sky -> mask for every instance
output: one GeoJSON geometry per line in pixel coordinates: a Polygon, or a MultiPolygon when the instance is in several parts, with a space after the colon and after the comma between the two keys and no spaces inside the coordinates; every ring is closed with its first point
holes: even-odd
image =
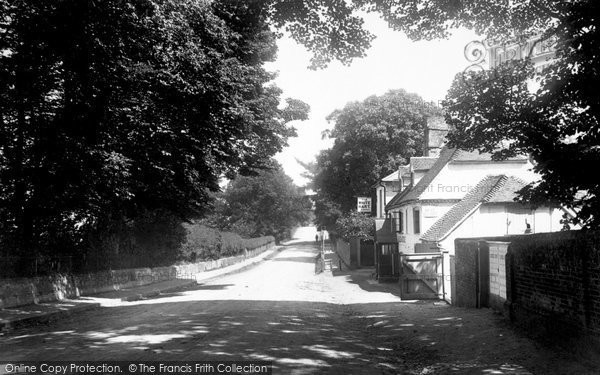
{"type": "Polygon", "coordinates": [[[354,60],[350,66],[345,66],[338,62],[332,62],[328,68],[315,71],[308,69],[310,54],[304,47],[295,43],[292,39],[285,37],[278,41],[278,55],[277,60],[266,65],[267,70],[279,72],[274,83],[283,90],[282,99],[290,97],[302,100],[310,105],[311,111],[309,120],[291,123],[297,128],[298,137],[288,140],[289,146],[275,157],[298,186],[303,186],[309,181],[301,176],[304,169],[295,159],[307,162],[313,161],[320,150],[331,147],[333,141],[329,139],[322,139],[322,132],[333,127],[334,123],[328,124],[325,118],[335,110],[343,108],[347,102],[361,101],[372,95],[381,95],[390,90],[402,88],[410,92],[419,94],[424,100],[437,102],[443,100],[455,74],[465,69],[469,64],[464,55],[464,46],[472,40],[480,39],[473,33],[466,30],[457,31],[451,38],[443,40],[416,42],[411,41],[400,32],[389,29],[386,23],[375,14],[367,14],[365,18],[365,27],[376,36],[366,57],[354,60]]]}

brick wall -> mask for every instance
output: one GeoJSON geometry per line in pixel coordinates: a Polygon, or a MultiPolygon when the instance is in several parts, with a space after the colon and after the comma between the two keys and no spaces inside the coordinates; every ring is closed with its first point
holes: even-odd
{"type": "Polygon", "coordinates": [[[571,231],[527,236],[512,242],[507,255],[509,284],[507,292],[513,319],[533,325],[543,324],[547,328],[551,330],[559,328],[584,330],[595,335],[600,334],[600,233],[571,231]]]}
{"type": "Polygon", "coordinates": [[[512,320],[525,326],[530,326],[537,331],[556,332],[561,335],[575,332],[582,333],[590,333],[597,337],[600,333],[600,232],[580,231],[570,231],[501,237],[470,239],[456,239],[455,244],[456,251],[453,296],[453,304],[465,307],[490,307],[509,314],[512,320]],[[497,241],[510,242],[503,260],[504,250],[497,241]],[[478,263],[481,260],[488,263],[489,274],[485,275],[485,267],[478,263]]]}

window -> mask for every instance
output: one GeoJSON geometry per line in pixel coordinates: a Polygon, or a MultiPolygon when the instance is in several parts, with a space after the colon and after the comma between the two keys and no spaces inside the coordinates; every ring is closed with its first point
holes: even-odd
{"type": "Polygon", "coordinates": [[[392,215],[392,230],[399,233],[403,233],[404,222],[403,213],[401,212],[393,212],[392,215]]]}
{"type": "Polygon", "coordinates": [[[419,208],[413,208],[413,227],[415,235],[420,233],[420,212],[419,208]]]}

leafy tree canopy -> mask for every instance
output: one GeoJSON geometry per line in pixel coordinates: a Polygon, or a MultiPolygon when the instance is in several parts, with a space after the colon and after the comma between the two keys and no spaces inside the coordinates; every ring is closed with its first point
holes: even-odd
{"type": "Polygon", "coordinates": [[[106,226],[109,221],[135,217],[149,210],[160,210],[185,220],[200,214],[209,201],[208,191],[218,190],[218,178],[223,175],[231,176],[265,166],[271,156],[280,151],[294,131],[286,121],[306,118],[308,107],[298,100],[288,100],[286,109],[278,108],[281,90],[269,84],[274,76],[263,68],[263,62],[275,59],[277,35],[268,22],[270,16],[283,20],[283,9],[269,15],[263,2],[145,0],[125,1],[34,0],[6,1],[0,2],[0,166],[0,230],[6,243],[32,252],[61,243],[77,246],[86,238],[85,232],[106,226]]]}
{"type": "Polygon", "coordinates": [[[281,166],[273,160],[269,169],[258,171],[256,176],[239,176],[231,181],[223,193],[217,194],[213,214],[206,220],[210,225],[221,229],[235,232],[247,237],[257,237],[271,235],[280,240],[287,237],[292,229],[308,220],[308,214],[311,204],[307,197],[303,196],[290,177],[285,174],[281,166]]]}
{"type": "Polygon", "coordinates": [[[352,6],[381,14],[391,27],[404,33],[413,40],[428,40],[448,37],[454,29],[461,27],[473,30],[493,44],[509,44],[537,38],[542,42],[555,39],[555,60],[541,71],[537,71],[529,64],[507,63],[490,71],[457,76],[445,102],[446,121],[455,128],[449,135],[450,145],[471,150],[491,151],[499,158],[519,153],[528,153],[536,163],[535,169],[541,176],[541,180],[522,190],[522,200],[536,204],[555,202],[577,210],[578,214],[573,222],[584,227],[597,227],[600,219],[600,181],[592,171],[596,169],[600,161],[599,149],[600,97],[597,93],[598,79],[600,27],[598,16],[600,4],[593,0],[554,1],[549,0],[495,1],[452,1],[418,0],[395,1],[383,0],[354,0],[352,6]],[[537,81],[538,90],[531,89],[531,81],[537,81]]]}
{"type": "Polygon", "coordinates": [[[343,109],[334,111],[327,119],[335,122],[334,129],[327,134],[335,139],[333,147],[320,153],[317,157],[317,164],[313,182],[317,196],[317,218],[322,225],[330,225],[335,222],[336,212],[348,212],[356,206],[356,196],[371,196],[372,187],[382,177],[394,171],[411,157],[422,155],[424,131],[427,117],[439,111],[434,104],[424,102],[418,95],[409,93],[403,90],[393,90],[381,96],[371,96],[361,102],[348,103],[343,109]]]}
{"type": "MultiPolygon", "coordinates": [[[[458,76],[448,94],[445,104],[447,122],[454,128],[449,137],[451,144],[466,149],[476,149],[493,152],[497,158],[526,153],[535,161],[535,170],[542,178],[521,191],[520,200],[538,205],[553,202],[574,209],[578,216],[570,222],[590,228],[598,227],[600,220],[600,178],[594,172],[600,164],[600,98],[596,89],[600,83],[598,72],[600,41],[599,21],[596,15],[600,9],[600,4],[592,1],[548,2],[532,2],[525,3],[543,4],[545,11],[536,12],[544,24],[538,30],[543,38],[555,38],[556,58],[543,69],[536,69],[529,60],[505,63],[491,70],[458,76]]],[[[514,32],[526,32],[532,28],[524,26],[514,32]]]]}

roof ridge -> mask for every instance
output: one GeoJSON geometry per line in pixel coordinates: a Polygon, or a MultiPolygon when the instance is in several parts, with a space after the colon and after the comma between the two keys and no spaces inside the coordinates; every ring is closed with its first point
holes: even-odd
{"type": "Polygon", "coordinates": [[[508,176],[505,174],[500,174],[502,175],[488,176],[485,178],[494,178],[494,177],[498,178],[496,182],[492,185],[490,189],[484,196],[481,200],[481,202],[488,202],[491,198],[501,187],[505,185],[505,184],[508,180],[508,176]]]}
{"type": "Polygon", "coordinates": [[[453,229],[473,212],[478,207],[488,199],[488,195],[493,197],[493,193],[503,185],[509,178],[503,174],[501,175],[488,175],[482,178],[459,202],[454,205],[443,215],[437,219],[434,223],[420,238],[426,241],[439,241],[446,237],[453,229]]]}
{"type": "Polygon", "coordinates": [[[407,188],[393,198],[386,206],[386,210],[395,208],[396,206],[401,204],[407,196],[411,197],[406,200],[408,201],[418,199],[419,197],[425,190],[429,183],[431,183],[443,168],[454,156],[457,149],[444,146],[439,155],[434,162],[431,167],[417,183],[407,188]]]}

